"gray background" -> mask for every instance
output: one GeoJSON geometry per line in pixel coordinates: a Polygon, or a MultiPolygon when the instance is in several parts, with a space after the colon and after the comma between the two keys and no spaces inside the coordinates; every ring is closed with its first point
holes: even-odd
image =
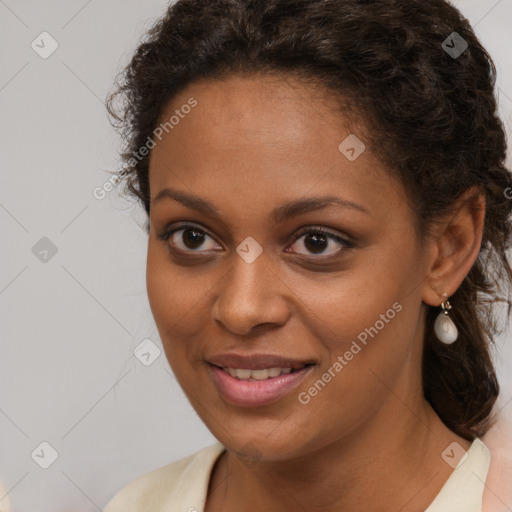
{"type": "MultiPolygon", "coordinates": [[[[85,0],[73,1],[0,0],[0,223],[1,227],[0,308],[1,353],[0,364],[0,477],[13,509],[18,512],[80,510],[99,511],[119,488],[138,475],[182,457],[215,441],[196,415],[171,374],[163,352],[147,367],[132,354],[135,348],[147,338],[162,347],[149,308],[145,287],[146,236],[143,231],[144,213],[112,192],[103,200],[94,199],[92,191],[111,176],[104,171],[118,168],[118,140],[108,121],[103,103],[115,76],[126,63],[141,34],[164,12],[167,1],[85,0]],[[45,60],[30,45],[45,30],[60,46],[45,60]],[[39,444],[46,440],[58,453],[58,458],[47,470],[39,466],[50,461],[51,450],[39,444]],[[45,253],[49,243],[45,236],[58,251],[45,253]]],[[[459,0],[456,4],[470,21],[495,60],[499,74],[497,91],[502,115],[509,134],[512,123],[511,0],[459,0]]],[[[504,392],[499,407],[512,410],[512,353],[509,335],[503,335],[496,359],[504,392]]]]}

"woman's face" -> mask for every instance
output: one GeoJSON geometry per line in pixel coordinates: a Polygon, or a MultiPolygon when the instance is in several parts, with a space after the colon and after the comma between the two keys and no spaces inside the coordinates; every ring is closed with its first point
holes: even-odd
{"type": "Polygon", "coordinates": [[[172,100],[160,119],[170,121],[150,155],[151,210],[147,268],[147,288],[151,307],[171,369],[203,422],[227,448],[269,460],[281,460],[312,452],[366,428],[399,424],[422,397],[421,384],[422,297],[427,256],[418,244],[405,190],[386,173],[374,155],[362,129],[352,125],[337,110],[334,100],[310,87],[282,79],[232,77],[221,81],[194,83],[172,100]],[[367,145],[363,152],[356,142],[351,133],[367,145]],[[173,230],[166,240],[158,237],[173,230]]]}

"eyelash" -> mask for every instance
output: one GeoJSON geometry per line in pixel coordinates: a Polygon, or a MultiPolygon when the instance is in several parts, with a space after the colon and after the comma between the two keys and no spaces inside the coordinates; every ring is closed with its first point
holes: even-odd
{"type": "MultiPolygon", "coordinates": [[[[337,242],[342,245],[346,250],[355,247],[354,243],[347,239],[333,233],[320,226],[308,226],[301,229],[292,236],[292,245],[306,234],[323,234],[329,239],[337,242]]],[[[167,242],[174,233],[191,228],[202,233],[207,235],[216,241],[214,236],[204,229],[196,225],[188,223],[185,223],[177,226],[170,230],[156,235],[161,240],[167,242]]],[[[339,256],[343,249],[331,255],[325,256],[311,254],[312,259],[331,259],[339,256]]],[[[186,251],[179,249],[175,249],[175,250],[185,254],[196,253],[202,252],[190,249],[186,251]]],[[[298,253],[300,255],[304,256],[304,254],[298,253]]]]}
{"type": "MultiPolygon", "coordinates": [[[[293,243],[294,243],[305,235],[310,234],[321,234],[325,235],[328,239],[336,241],[346,249],[353,248],[354,244],[349,240],[331,232],[320,226],[308,226],[301,229],[293,235],[293,243]]],[[[323,259],[331,258],[339,256],[341,251],[339,251],[333,255],[325,256],[318,256],[318,258],[325,258],[323,259]]]]}

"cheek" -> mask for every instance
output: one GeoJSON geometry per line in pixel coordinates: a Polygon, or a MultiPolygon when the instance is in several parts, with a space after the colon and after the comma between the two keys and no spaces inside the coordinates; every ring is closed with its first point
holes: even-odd
{"type": "Polygon", "coordinates": [[[412,304],[421,305],[420,288],[411,282],[419,272],[413,252],[402,252],[398,258],[391,247],[386,252],[382,247],[378,254],[369,253],[346,271],[337,275],[319,277],[313,281],[307,274],[293,279],[293,290],[298,298],[300,322],[317,354],[322,356],[322,373],[330,369],[337,376],[343,373],[344,378],[331,379],[337,383],[328,385],[331,389],[341,395],[348,390],[371,397],[372,390],[377,383],[377,375],[390,382],[399,374],[411,350],[416,332],[419,311],[412,304]],[[332,368],[337,360],[339,365],[332,368]]]}
{"type": "Polygon", "coordinates": [[[146,278],[147,293],[153,315],[157,324],[172,325],[182,321],[197,307],[201,306],[201,298],[205,296],[205,290],[211,288],[209,272],[201,270],[197,267],[181,267],[173,263],[165,245],[150,241],[148,248],[146,278]]]}
{"type": "Polygon", "coordinates": [[[303,296],[305,303],[301,319],[314,354],[321,357],[321,365],[314,377],[297,390],[297,397],[292,397],[301,404],[297,408],[297,420],[307,431],[311,424],[318,424],[326,439],[336,438],[340,431],[348,432],[378,410],[404,369],[410,354],[414,329],[414,315],[405,308],[396,282],[383,279],[368,287],[363,294],[357,285],[360,280],[355,274],[351,283],[351,279],[332,280],[329,286],[309,286],[310,293],[303,296]],[[330,418],[327,423],[321,418],[330,418]]]}
{"type": "Polygon", "coordinates": [[[153,316],[166,352],[169,357],[169,348],[177,349],[177,345],[174,341],[180,338],[176,334],[182,327],[187,315],[193,313],[194,306],[199,300],[197,286],[190,286],[187,278],[179,267],[171,263],[166,250],[155,243],[150,242],[148,249],[146,277],[146,283],[148,298],[151,310],[153,316]],[[170,338],[174,343],[169,343],[170,338]]]}
{"type": "Polygon", "coordinates": [[[156,242],[150,242],[148,248],[146,279],[147,293],[150,306],[168,361],[177,377],[180,373],[185,377],[194,373],[191,367],[199,357],[200,345],[193,340],[203,338],[198,333],[204,329],[205,324],[211,316],[211,293],[207,292],[214,289],[215,285],[222,276],[218,272],[198,269],[199,267],[182,267],[172,263],[166,247],[156,242]]]}
{"type": "Polygon", "coordinates": [[[175,272],[170,271],[171,267],[163,256],[160,248],[150,241],[148,248],[146,276],[146,283],[148,298],[153,316],[158,328],[172,325],[175,320],[176,312],[176,308],[179,304],[180,286],[179,280],[175,272]]]}
{"type": "Polygon", "coordinates": [[[349,270],[336,274],[315,276],[314,279],[308,274],[289,276],[287,280],[287,287],[293,291],[293,296],[299,310],[300,321],[332,352],[346,349],[346,345],[363,333],[377,322],[379,330],[383,330],[382,322],[388,320],[385,324],[386,328],[396,316],[396,310],[392,307],[395,302],[403,300],[406,279],[398,275],[384,261],[379,265],[375,260],[370,265],[360,261],[349,270]],[[385,319],[381,321],[381,315],[385,315],[385,319]]]}

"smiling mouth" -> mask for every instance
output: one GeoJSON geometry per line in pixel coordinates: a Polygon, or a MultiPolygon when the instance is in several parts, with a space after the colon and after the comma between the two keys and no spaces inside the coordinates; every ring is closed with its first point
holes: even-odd
{"type": "Polygon", "coordinates": [[[213,383],[223,399],[233,405],[240,407],[260,407],[269,405],[280,400],[296,389],[312,371],[315,364],[291,362],[295,367],[285,366],[272,366],[266,367],[253,361],[251,365],[257,368],[242,368],[216,365],[210,362],[209,366],[213,383]]]}
{"type": "Polygon", "coordinates": [[[230,376],[242,381],[247,381],[251,382],[256,381],[264,381],[299,371],[312,364],[305,364],[297,368],[283,367],[285,368],[277,367],[258,369],[230,368],[214,365],[230,375],[230,376]]]}

